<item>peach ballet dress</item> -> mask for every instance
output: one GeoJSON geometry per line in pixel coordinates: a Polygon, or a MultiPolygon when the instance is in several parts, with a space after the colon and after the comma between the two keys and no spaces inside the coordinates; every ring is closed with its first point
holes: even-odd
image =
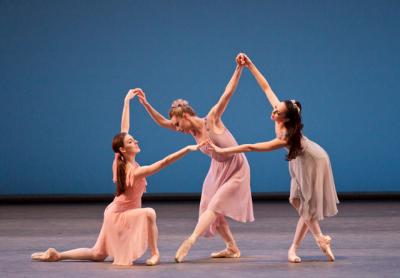
{"type": "Polygon", "coordinates": [[[298,212],[301,217],[308,220],[313,219],[321,220],[325,217],[329,217],[338,214],[337,205],[339,202],[336,191],[329,157],[323,148],[303,135],[301,143],[304,151],[294,159],[289,161],[289,170],[291,177],[290,203],[299,198],[300,204],[298,212]]]}
{"type": "MultiPolygon", "coordinates": [[[[243,153],[226,156],[212,152],[209,146],[206,145],[200,148],[201,152],[211,157],[211,164],[207,175],[204,181],[202,191],[199,212],[200,216],[205,210],[209,209],[219,214],[216,220],[202,236],[210,237],[215,235],[217,226],[224,220],[223,217],[227,216],[237,221],[244,222],[250,222],[254,221],[253,207],[250,184],[250,167],[245,155],[243,153]]],[[[207,122],[207,117],[204,120],[205,123],[204,128],[210,140],[217,146],[223,148],[230,147],[238,145],[235,139],[227,128],[222,134],[216,134],[210,129],[207,122]]]]}
{"type": "MultiPolygon", "coordinates": [[[[113,264],[118,265],[131,265],[133,261],[140,257],[146,252],[148,245],[148,219],[145,211],[141,209],[141,198],[146,189],[147,182],[145,178],[141,178],[137,180],[132,180],[131,172],[127,172],[127,182],[126,191],[122,194],[114,198],[113,202],[109,204],[105,210],[103,224],[99,236],[93,248],[95,252],[113,257],[113,264]]],[[[140,166],[137,164],[129,170],[131,171],[140,166]]]]}

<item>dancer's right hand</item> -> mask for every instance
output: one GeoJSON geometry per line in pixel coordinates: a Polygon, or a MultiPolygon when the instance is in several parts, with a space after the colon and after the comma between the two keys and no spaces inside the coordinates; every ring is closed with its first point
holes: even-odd
{"type": "Polygon", "coordinates": [[[187,148],[189,151],[196,151],[198,150],[203,146],[207,144],[207,141],[204,141],[196,145],[188,145],[187,148]]]}
{"type": "Polygon", "coordinates": [[[252,64],[252,62],[248,56],[244,53],[239,53],[236,58],[236,61],[238,65],[240,65],[248,67],[252,64]]]}
{"type": "Polygon", "coordinates": [[[139,101],[142,104],[146,104],[147,102],[146,96],[143,90],[140,89],[137,94],[139,101]]]}

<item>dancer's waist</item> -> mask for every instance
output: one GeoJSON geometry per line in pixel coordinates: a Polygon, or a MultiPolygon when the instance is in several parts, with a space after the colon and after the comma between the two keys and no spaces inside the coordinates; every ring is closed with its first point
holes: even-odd
{"type": "Polygon", "coordinates": [[[120,200],[116,199],[119,197],[115,197],[113,202],[109,205],[108,209],[109,209],[113,212],[121,212],[132,209],[140,208],[141,206],[141,199],[140,201],[134,200],[120,200]]]}
{"type": "Polygon", "coordinates": [[[239,153],[230,155],[224,155],[213,153],[211,156],[212,160],[217,163],[224,163],[235,160],[239,160],[240,161],[245,159],[245,155],[243,153],[239,153]]]}

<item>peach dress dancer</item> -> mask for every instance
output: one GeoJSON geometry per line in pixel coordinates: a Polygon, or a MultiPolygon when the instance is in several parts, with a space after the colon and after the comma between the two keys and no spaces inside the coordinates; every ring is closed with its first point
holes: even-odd
{"type": "MultiPolygon", "coordinates": [[[[250,222],[254,221],[253,207],[250,184],[250,169],[248,161],[243,153],[230,155],[229,156],[217,154],[211,151],[208,144],[200,148],[201,152],[211,157],[211,164],[203,185],[199,211],[200,216],[205,210],[210,209],[218,214],[217,218],[214,223],[210,225],[209,229],[204,232],[202,236],[209,237],[216,235],[216,229],[225,215],[239,222],[250,222]]],[[[210,129],[207,122],[207,118],[205,118],[205,131],[208,135],[209,139],[218,147],[225,148],[239,145],[226,127],[222,134],[216,134],[210,129]]]]}
{"type": "Polygon", "coordinates": [[[304,151],[294,159],[289,161],[289,170],[291,178],[290,202],[293,203],[294,199],[299,199],[300,205],[298,212],[303,219],[309,220],[311,219],[322,220],[326,217],[334,216],[338,213],[337,206],[339,202],[336,191],[329,157],[325,150],[316,143],[303,136],[301,142],[304,151]]]}
{"type": "Polygon", "coordinates": [[[141,210],[141,198],[146,189],[147,182],[145,178],[141,178],[137,180],[133,180],[132,170],[140,166],[136,163],[127,174],[127,182],[126,191],[122,194],[114,198],[113,202],[109,204],[105,210],[103,224],[96,243],[93,248],[97,252],[113,257],[113,265],[132,265],[132,262],[143,255],[146,251],[148,246],[148,219],[145,211],[141,210]]]}

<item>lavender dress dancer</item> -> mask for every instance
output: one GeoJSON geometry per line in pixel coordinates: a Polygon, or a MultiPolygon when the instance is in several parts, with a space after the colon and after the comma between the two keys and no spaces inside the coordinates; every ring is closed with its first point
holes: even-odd
{"type": "Polygon", "coordinates": [[[303,136],[301,143],[303,150],[302,154],[289,162],[289,170],[291,178],[290,202],[293,203],[294,199],[299,199],[300,205],[298,212],[301,217],[307,220],[313,219],[322,220],[326,217],[335,216],[338,211],[336,206],[339,202],[336,191],[330,162],[329,157],[325,150],[316,143],[303,136]]]}
{"type": "MultiPolygon", "coordinates": [[[[250,168],[247,160],[244,154],[235,154],[227,156],[217,154],[211,151],[207,144],[199,149],[205,154],[211,157],[211,164],[207,175],[204,181],[202,191],[199,212],[200,216],[205,210],[209,209],[217,213],[218,217],[215,221],[203,235],[207,237],[214,236],[222,217],[227,216],[237,221],[244,222],[250,222],[254,221],[253,208],[250,184],[250,168]]],[[[235,139],[227,128],[222,134],[216,134],[210,129],[207,122],[207,118],[205,118],[205,131],[208,135],[210,140],[217,146],[223,148],[230,147],[238,145],[235,139]]]]}

